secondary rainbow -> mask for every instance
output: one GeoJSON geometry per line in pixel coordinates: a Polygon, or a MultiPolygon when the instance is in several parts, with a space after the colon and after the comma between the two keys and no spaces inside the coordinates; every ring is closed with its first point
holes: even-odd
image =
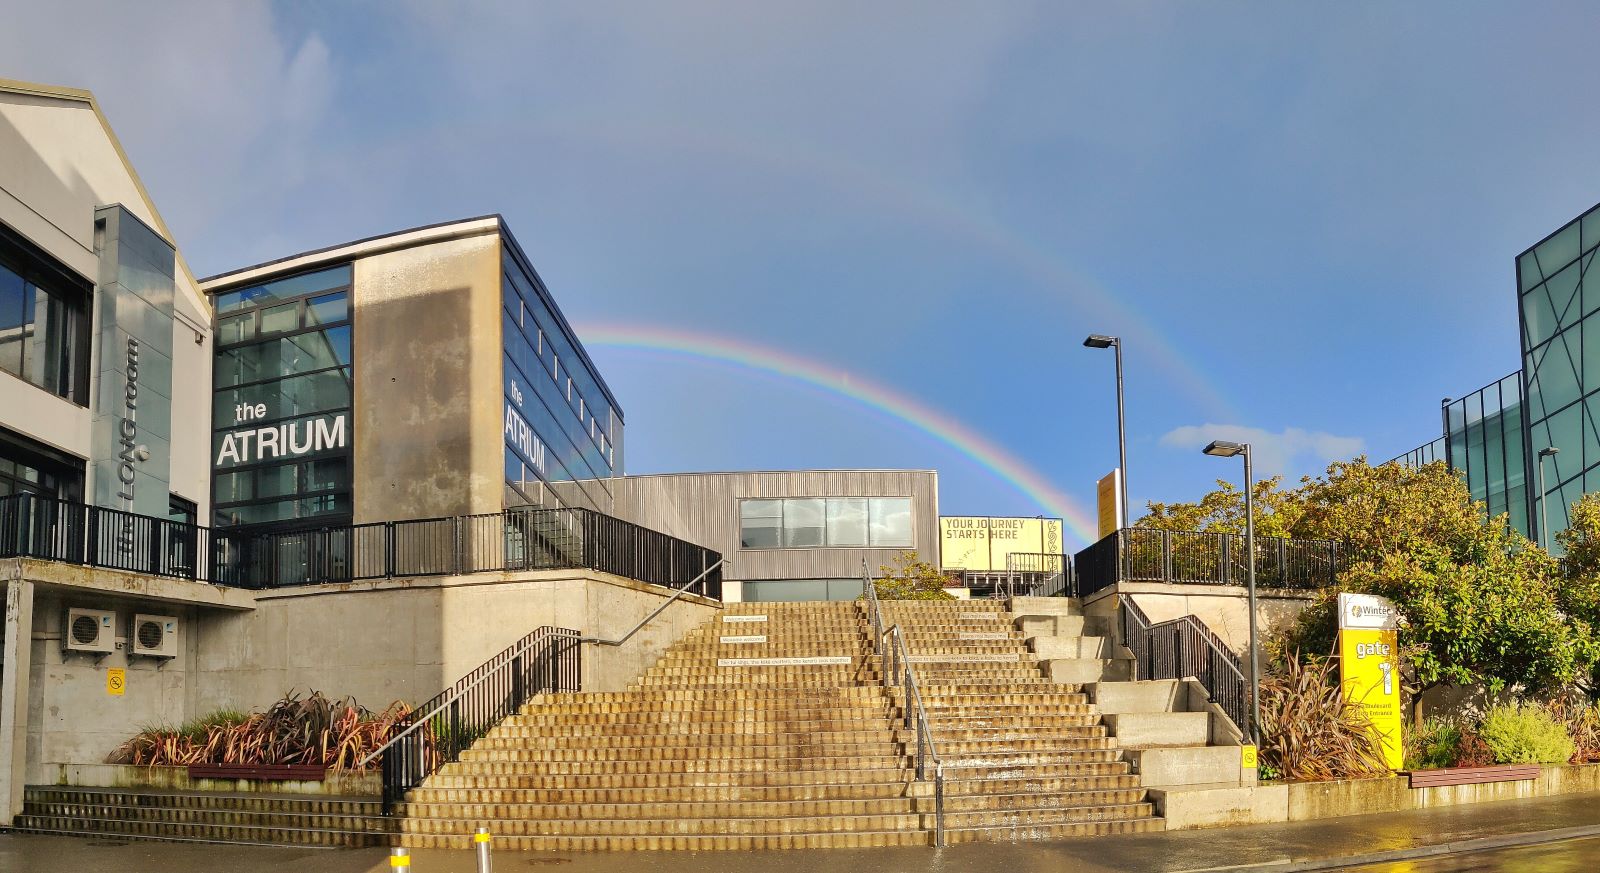
{"type": "Polygon", "coordinates": [[[1055,488],[1043,475],[995,443],[960,422],[914,398],[862,377],[789,352],[723,336],[662,327],[614,323],[585,323],[576,329],[586,346],[625,348],[667,353],[741,367],[811,385],[862,404],[904,422],[960,452],[1037,503],[1045,513],[1061,517],[1071,534],[1084,544],[1097,540],[1097,528],[1090,514],[1069,497],[1055,488]]]}

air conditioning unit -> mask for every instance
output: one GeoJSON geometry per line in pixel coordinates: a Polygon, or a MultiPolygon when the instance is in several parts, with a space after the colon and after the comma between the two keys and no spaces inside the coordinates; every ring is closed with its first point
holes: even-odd
{"type": "Polygon", "coordinates": [[[62,638],[62,648],[64,652],[78,652],[104,655],[114,651],[116,647],[116,615],[115,611],[80,608],[68,608],[65,615],[62,638]]]}
{"type": "Polygon", "coordinates": [[[178,618],[171,616],[136,614],[133,621],[131,654],[156,658],[175,658],[178,654],[178,618]]]}

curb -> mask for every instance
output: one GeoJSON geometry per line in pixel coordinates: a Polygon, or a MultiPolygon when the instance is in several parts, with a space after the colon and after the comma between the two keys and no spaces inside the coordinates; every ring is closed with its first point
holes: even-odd
{"type": "Polygon", "coordinates": [[[1184,873],[1281,873],[1326,870],[1515,847],[1536,845],[1573,839],[1600,836],[1600,824],[1538,831],[1507,834],[1386,851],[1338,857],[1275,861],[1192,869],[1184,873]]]}

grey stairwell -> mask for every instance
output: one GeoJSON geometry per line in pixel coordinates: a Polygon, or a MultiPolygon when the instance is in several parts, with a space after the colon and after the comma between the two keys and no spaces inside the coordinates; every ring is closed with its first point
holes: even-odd
{"type": "Polygon", "coordinates": [[[1206,688],[1191,678],[1138,679],[1132,654],[1117,641],[1111,616],[1084,616],[1080,602],[1069,598],[1015,598],[1011,603],[1017,628],[1025,635],[1029,648],[1042,659],[1043,672],[1057,682],[1080,684],[1105,721],[1146,789],[1155,789],[1158,802],[1167,790],[1255,785],[1256,773],[1241,769],[1241,730],[1216,706],[1210,703],[1206,688]]]}

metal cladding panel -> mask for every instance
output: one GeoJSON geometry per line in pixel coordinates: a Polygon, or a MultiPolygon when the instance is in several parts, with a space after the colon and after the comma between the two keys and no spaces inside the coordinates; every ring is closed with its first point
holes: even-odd
{"type": "Polygon", "coordinates": [[[96,384],[92,425],[91,500],[95,505],[159,517],[167,516],[170,489],[173,304],[175,293],[175,253],[168,243],[118,204],[97,209],[99,272],[96,294],[97,339],[96,384]]]}
{"type": "Polygon", "coordinates": [[[754,498],[837,497],[910,497],[912,508],[912,547],[925,560],[937,563],[939,543],[936,472],[930,471],[886,470],[809,471],[669,474],[620,478],[617,482],[617,516],[718,551],[734,562],[727,578],[741,580],[858,578],[863,558],[875,573],[879,566],[892,563],[903,548],[839,547],[740,549],[739,500],[754,498]]]}

